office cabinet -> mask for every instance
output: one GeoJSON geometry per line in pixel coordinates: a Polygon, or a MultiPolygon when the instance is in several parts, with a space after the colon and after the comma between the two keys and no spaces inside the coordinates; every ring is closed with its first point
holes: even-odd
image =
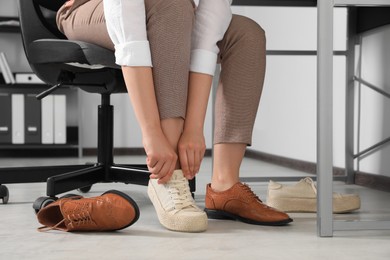
{"type": "MultiPolygon", "coordinates": [[[[6,81],[2,71],[0,75],[0,157],[37,156],[78,156],[80,152],[78,137],[78,120],[69,120],[69,118],[78,118],[77,109],[73,109],[74,104],[77,104],[78,90],[69,88],[62,88],[52,93],[52,96],[47,97],[43,101],[36,99],[36,95],[50,87],[42,82],[37,83],[36,76],[30,72],[26,73],[12,73],[16,80],[15,84],[6,81]],[[72,110],[73,115],[67,115],[66,107],[72,106],[72,110]],[[50,99],[57,101],[48,106],[50,99]],[[77,121],[76,125],[73,121],[77,121]]],[[[17,17],[0,17],[0,37],[7,37],[12,38],[9,35],[20,34],[20,30],[17,17]]],[[[0,46],[0,52],[4,52],[7,57],[7,50],[0,46]]],[[[24,52],[21,48],[20,52],[24,52]]]]}

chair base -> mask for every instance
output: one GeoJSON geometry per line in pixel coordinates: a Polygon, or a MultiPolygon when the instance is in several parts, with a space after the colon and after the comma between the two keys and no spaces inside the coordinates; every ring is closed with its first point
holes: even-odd
{"type": "Polygon", "coordinates": [[[52,176],[47,179],[47,196],[54,197],[52,196],[72,190],[90,186],[97,183],[121,182],[123,183],[130,184],[147,185],[148,183],[150,173],[148,171],[146,165],[114,165],[108,166],[96,164],[92,166],[63,174],[52,176]],[[109,179],[105,177],[109,175],[109,179]]]}

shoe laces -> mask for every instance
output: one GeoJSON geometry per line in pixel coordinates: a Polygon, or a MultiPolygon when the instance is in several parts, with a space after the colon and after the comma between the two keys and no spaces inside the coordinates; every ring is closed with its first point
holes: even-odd
{"type": "Polygon", "coordinates": [[[260,202],[262,202],[260,198],[253,192],[249,186],[250,185],[243,183],[245,184],[242,184],[243,189],[246,194],[249,198],[252,198],[259,201],[260,202]]]}
{"type": "Polygon", "coordinates": [[[259,202],[262,207],[266,209],[273,209],[273,208],[267,205],[253,192],[249,186],[249,185],[244,183],[243,185],[242,183],[243,190],[248,198],[253,199],[259,202]]]}
{"type": "Polygon", "coordinates": [[[305,177],[302,181],[307,183],[310,184],[315,194],[317,194],[317,189],[315,184],[313,180],[309,177],[305,177]]]}
{"type": "Polygon", "coordinates": [[[85,209],[89,208],[88,207],[88,203],[80,203],[79,206],[72,210],[63,214],[64,218],[59,222],[53,226],[52,227],[44,226],[38,228],[38,231],[44,232],[52,230],[62,230],[60,231],[68,230],[63,228],[59,227],[60,225],[65,224],[67,228],[71,228],[74,229],[74,228],[86,225],[96,225],[91,216],[89,211],[85,209]]]}
{"type": "Polygon", "coordinates": [[[173,208],[171,209],[174,209],[178,211],[194,205],[194,201],[189,188],[188,182],[183,176],[183,178],[172,180],[169,181],[167,185],[168,191],[172,200],[173,204],[173,208]]]}
{"type": "Polygon", "coordinates": [[[88,211],[84,211],[86,212],[83,212],[75,214],[68,214],[64,220],[65,221],[67,222],[67,225],[73,228],[79,226],[95,224],[91,217],[90,213],[88,211]]]}

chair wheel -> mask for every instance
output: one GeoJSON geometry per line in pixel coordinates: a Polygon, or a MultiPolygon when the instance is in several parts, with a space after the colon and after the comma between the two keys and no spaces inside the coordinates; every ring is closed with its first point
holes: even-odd
{"type": "Polygon", "coordinates": [[[37,198],[33,204],[33,208],[36,214],[43,208],[52,203],[56,201],[58,199],[54,197],[39,197],[38,200],[37,198]]]}
{"type": "Polygon", "coordinates": [[[86,193],[90,191],[92,187],[92,185],[88,186],[87,186],[79,188],[77,190],[82,193],[86,193]]]}
{"type": "Polygon", "coordinates": [[[3,204],[7,204],[9,200],[9,193],[8,188],[4,185],[0,185],[0,198],[2,199],[3,203],[3,204]]]}

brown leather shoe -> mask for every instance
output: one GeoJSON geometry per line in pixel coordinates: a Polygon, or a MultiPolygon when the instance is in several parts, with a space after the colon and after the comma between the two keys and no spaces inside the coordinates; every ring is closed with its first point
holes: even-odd
{"type": "Polygon", "coordinates": [[[44,227],[39,228],[40,231],[54,230],[71,231],[113,231],[122,229],[131,225],[137,221],[139,217],[139,210],[137,205],[134,200],[127,195],[119,191],[114,190],[110,190],[100,196],[89,198],[85,198],[78,196],[60,199],[41,209],[37,215],[38,220],[44,227]]]}
{"type": "Polygon", "coordinates": [[[218,219],[227,219],[238,220],[250,224],[276,226],[284,225],[292,222],[292,219],[286,214],[264,204],[253,192],[248,185],[238,182],[228,190],[221,192],[217,192],[213,191],[210,184],[207,185],[206,197],[205,202],[206,206],[205,211],[209,218],[218,219]]]}

